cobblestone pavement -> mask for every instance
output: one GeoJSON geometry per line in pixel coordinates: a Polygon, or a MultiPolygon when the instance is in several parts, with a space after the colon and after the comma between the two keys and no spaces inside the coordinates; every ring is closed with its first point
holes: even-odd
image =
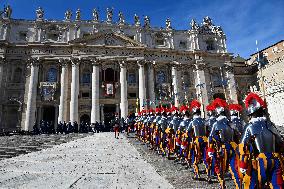
{"type": "Polygon", "coordinates": [[[160,176],[155,170],[152,165],[146,162],[133,145],[131,145],[125,136],[120,136],[120,139],[115,139],[113,133],[96,133],[96,134],[69,142],[38,151],[11,158],[7,158],[0,161],[0,188],[26,188],[30,189],[35,188],[87,188],[109,188],[113,189],[118,188],[129,189],[144,188],[148,189],[163,188],[174,188],[165,178],[160,176]]]}
{"type": "Polygon", "coordinates": [[[92,134],[84,133],[70,133],[72,134],[62,135],[63,134],[57,135],[23,135],[5,136],[1,136],[0,139],[0,160],[7,158],[9,158],[24,154],[30,153],[34,151],[40,151],[40,150],[52,147],[55,145],[57,145],[81,138],[91,135],[92,134]]]}
{"type": "MultiPolygon", "coordinates": [[[[214,183],[213,184],[209,184],[204,180],[206,179],[197,181],[192,179],[193,175],[191,168],[188,169],[184,166],[179,163],[174,162],[174,160],[168,160],[167,158],[157,154],[154,150],[150,150],[148,146],[138,140],[132,133],[131,135],[128,139],[130,143],[134,146],[146,161],[152,165],[159,174],[171,183],[174,187],[178,189],[193,188],[219,188],[218,184],[217,179],[213,179],[214,183]]],[[[227,175],[226,180],[226,187],[229,188],[235,188],[233,181],[227,175]]],[[[201,169],[200,169],[203,174],[201,176],[202,178],[206,178],[204,166],[200,166],[201,169]]]]}

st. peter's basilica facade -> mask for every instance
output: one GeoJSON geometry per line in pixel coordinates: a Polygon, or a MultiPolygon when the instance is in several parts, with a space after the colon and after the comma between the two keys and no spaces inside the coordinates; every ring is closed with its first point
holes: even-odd
{"type": "Polygon", "coordinates": [[[94,9],[92,20],[81,20],[81,10],[77,10],[72,18],[72,11],[66,11],[64,20],[45,20],[43,8],[38,8],[35,13],[36,20],[12,19],[12,9],[8,7],[0,20],[0,118],[2,130],[32,130],[34,124],[42,120],[52,121],[55,125],[60,121],[86,121],[92,123],[103,121],[108,121],[115,111],[125,118],[130,112],[134,112],[145,107],[153,107],[159,104],[172,102],[176,106],[197,97],[205,106],[213,98],[218,96],[237,103],[237,95],[233,69],[231,64],[232,56],[226,49],[226,37],[220,26],[215,26],[209,17],[204,17],[203,22],[199,24],[192,20],[188,30],[176,30],[171,27],[171,21],[167,18],[164,29],[151,26],[149,17],[145,16],[142,23],[139,17],[135,15],[133,24],[126,23],[122,12],[119,12],[118,19],[113,20],[113,10],[107,8],[105,21],[101,21],[98,12],[94,9]]]}

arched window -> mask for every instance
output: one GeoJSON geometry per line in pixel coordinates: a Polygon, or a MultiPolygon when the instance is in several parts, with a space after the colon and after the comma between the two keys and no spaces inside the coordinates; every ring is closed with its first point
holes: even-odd
{"type": "Polygon", "coordinates": [[[55,68],[50,68],[47,73],[46,81],[49,82],[57,82],[57,69],[55,68]]]}
{"type": "Polygon", "coordinates": [[[89,70],[85,69],[82,74],[81,83],[83,84],[87,84],[91,83],[91,74],[89,70]]]}
{"type": "Polygon", "coordinates": [[[206,43],[207,47],[206,47],[208,51],[212,50],[216,50],[215,49],[214,41],[210,39],[211,40],[207,40],[206,43]]]}
{"type": "Polygon", "coordinates": [[[13,81],[15,83],[21,83],[22,79],[22,73],[23,75],[22,70],[21,68],[17,68],[14,70],[13,81]]]}

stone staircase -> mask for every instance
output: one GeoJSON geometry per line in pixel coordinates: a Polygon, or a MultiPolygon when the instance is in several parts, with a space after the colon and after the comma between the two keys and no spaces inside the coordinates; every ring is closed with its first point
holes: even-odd
{"type": "Polygon", "coordinates": [[[17,156],[22,154],[26,154],[35,151],[39,151],[43,149],[50,148],[54,146],[81,138],[92,135],[92,133],[73,133],[65,135],[61,134],[48,135],[42,134],[44,135],[24,135],[4,136],[0,137],[0,160],[17,156]]]}

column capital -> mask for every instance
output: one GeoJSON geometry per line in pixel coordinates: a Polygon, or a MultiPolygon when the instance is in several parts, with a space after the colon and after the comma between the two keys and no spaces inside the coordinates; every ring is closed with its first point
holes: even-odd
{"type": "Polygon", "coordinates": [[[80,59],[78,58],[71,58],[72,67],[73,66],[78,66],[80,63],[80,59]]]}
{"type": "Polygon", "coordinates": [[[29,58],[27,61],[28,66],[31,66],[38,67],[40,63],[41,62],[43,61],[39,58],[37,57],[35,58],[31,57],[33,58],[29,58]]]}
{"type": "Polygon", "coordinates": [[[193,65],[193,68],[195,71],[200,70],[205,70],[207,68],[205,63],[197,63],[193,65]]]}
{"type": "Polygon", "coordinates": [[[61,67],[67,67],[67,66],[70,61],[69,59],[65,59],[61,58],[59,59],[58,60],[58,61],[61,67]]]}
{"type": "Polygon", "coordinates": [[[127,67],[127,63],[123,60],[122,60],[120,61],[119,62],[120,68],[126,68],[127,67]]]}
{"type": "Polygon", "coordinates": [[[137,60],[137,63],[139,67],[143,67],[146,63],[146,61],[142,60],[137,60]]]}
{"type": "Polygon", "coordinates": [[[100,61],[96,59],[90,59],[89,61],[91,62],[92,66],[100,66],[100,61]]]}

